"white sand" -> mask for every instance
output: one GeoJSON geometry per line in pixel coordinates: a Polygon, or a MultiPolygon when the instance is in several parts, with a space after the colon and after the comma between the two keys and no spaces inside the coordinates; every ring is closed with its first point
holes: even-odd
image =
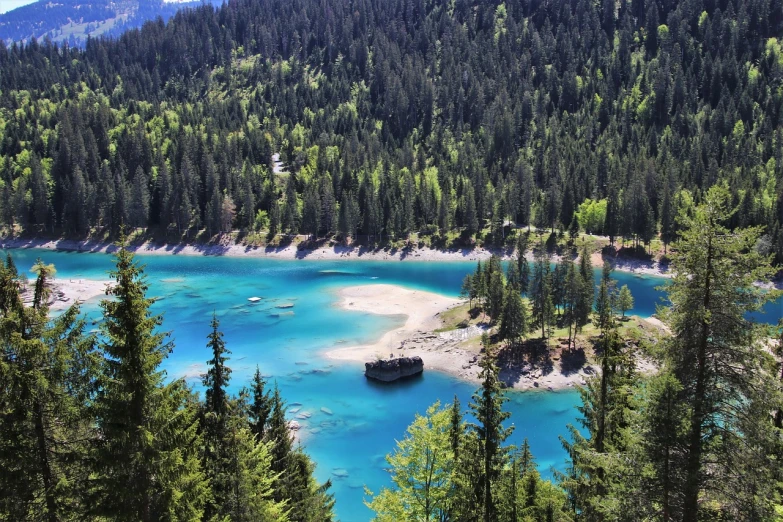
{"type": "Polygon", "coordinates": [[[82,302],[104,297],[106,294],[106,288],[111,282],[107,280],[75,279],[55,278],[53,281],[53,287],[50,296],[50,310],[55,311],[67,308],[77,301],[82,302]]]}
{"type": "MultiPolygon", "coordinates": [[[[439,334],[432,332],[442,324],[438,314],[462,302],[458,300],[423,291],[410,290],[394,285],[379,284],[350,287],[339,290],[339,306],[345,309],[384,315],[406,315],[405,326],[385,333],[378,341],[370,344],[340,348],[326,352],[325,356],[330,359],[369,362],[379,358],[420,356],[423,360],[425,369],[441,371],[472,382],[479,382],[479,360],[482,356],[473,349],[466,347],[458,337],[450,332],[439,334]]],[[[545,374],[533,367],[529,373],[520,376],[514,367],[500,368],[501,378],[515,389],[562,389],[583,383],[588,373],[583,370],[565,375],[560,370],[559,362],[555,362],[552,372],[545,374]]],[[[480,329],[475,329],[474,334],[480,335],[480,329]]]]}
{"type": "MultiPolygon", "coordinates": [[[[368,361],[388,357],[393,352],[397,358],[402,355],[406,356],[421,355],[408,349],[400,350],[401,343],[418,334],[424,334],[438,328],[441,322],[437,314],[460,303],[459,300],[424,291],[410,290],[399,286],[383,284],[348,287],[338,290],[340,301],[337,305],[345,309],[383,315],[406,315],[406,321],[402,327],[385,333],[379,340],[371,344],[337,349],[326,353],[327,357],[333,359],[368,361]]],[[[425,362],[425,366],[431,366],[429,358],[425,362]]]]}

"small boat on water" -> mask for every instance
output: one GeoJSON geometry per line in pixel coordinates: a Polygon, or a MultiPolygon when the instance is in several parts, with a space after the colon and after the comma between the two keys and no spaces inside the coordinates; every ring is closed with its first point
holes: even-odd
{"type": "Polygon", "coordinates": [[[252,303],[256,303],[262,300],[262,298],[260,297],[252,297],[248,298],[248,301],[252,303]]]}

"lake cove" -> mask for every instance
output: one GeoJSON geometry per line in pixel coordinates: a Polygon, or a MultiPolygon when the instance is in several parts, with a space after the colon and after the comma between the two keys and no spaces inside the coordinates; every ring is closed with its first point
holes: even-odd
{"type": "MultiPolygon", "coordinates": [[[[375,342],[386,332],[404,325],[405,317],[346,310],[338,306],[340,289],[365,284],[389,284],[456,297],[465,274],[475,270],[475,262],[417,262],[281,260],[260,258],[137,255],[138,261],[145,265],[150,295],[160,298],[152,309],[164,315],[163,329],[171,332],[176,347],[163,366],[171,378],[184,377],[198,390],[208,355],[205,344],[212,312],[218,313],[229,350],[233,392],[246,385],[257,365],[269,381],[276,381],[289,405],[289,416],[300,424],[299,437],[316,462],[319,481],[331,478],[336,501],[336,515],[345,522],[368,520],[372,513],[362,504],[364,484],[376,492],[389,482],[384,456],[393,450],[417,412],[421,413],[436,400],[449,404],[456,394],[466,410],[475,385],[438,372],[426,372],[420,377],[390,386],[366,380],[363,363],[329,360],[320,354],[335,348],[375,342]]],[[[526,436],[544,476],[551,475],[550,467],[563,468],[566,456],[557,437],[566,434],[566,424],[576,424],[579,395],[574,389],[557,392],[511,392],[506,407],[516,428],[510,442],[519,444],[526,436]]],[[[107,254],[17,249],[11,251],[20,272],[27,271],[38,257],[57,266],[57,278],[105,280],[114,260],[107,254]]],[[[664,295],[654,288],[666,282],[663,278],[614,272],[619,285],[627,284],[635,297],[634,315],[650,316],[664,295]]],[[[83,310],[92,321],[100,321],[99,296],[88,301],[83,310]]],[[[780,304],[775,304],[766,320],[773,322],[781,315],[780,304]]]]}

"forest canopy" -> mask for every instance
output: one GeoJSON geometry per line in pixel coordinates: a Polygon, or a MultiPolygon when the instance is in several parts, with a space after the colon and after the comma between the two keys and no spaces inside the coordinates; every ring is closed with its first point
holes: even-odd
{"type": "Polygon", "coordinates": [[[167,22],[150,22],[115,39],[91,39],[83,51],[42,41],[0,48],[0,223],[79,238],[97,230],[117,234],[121,226],[149,227],[175,238],[192,238],[203,230],[209,236],[232,229],[359,238],[368,242],[383,242],[418,233],[456,233],[468,240],[487,226],[495,230],[507,222],[544,228],[594,227],[580,207],[588,200],[608,202],[601,233],[648,243],[658,232],[666,244],[674,239],[677,209],[700,202],[705,189],[717,183],[727,185],[738,208],[728,226],[765,225],[762,247],[782,258],[781,204],[783,79],[783,6],[774,0],[647,0],[466,2],[462,1],[231,0],[218,9],[208,5],[182,11],[167,22]],[[281,153],[283,169],[272,169],[274,153],[281,153]]]}

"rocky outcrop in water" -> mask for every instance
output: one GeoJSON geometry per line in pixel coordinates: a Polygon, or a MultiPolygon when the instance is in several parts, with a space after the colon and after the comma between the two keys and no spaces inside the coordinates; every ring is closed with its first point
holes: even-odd
{"type": "Polygon", "coordinates": [[[385,382],[389,382],[423,373],[423,361],[419,356],[413,357],[403,357],[386,360],[380,360],[366,363],[365,376],[369,378],[385,382]]]}

